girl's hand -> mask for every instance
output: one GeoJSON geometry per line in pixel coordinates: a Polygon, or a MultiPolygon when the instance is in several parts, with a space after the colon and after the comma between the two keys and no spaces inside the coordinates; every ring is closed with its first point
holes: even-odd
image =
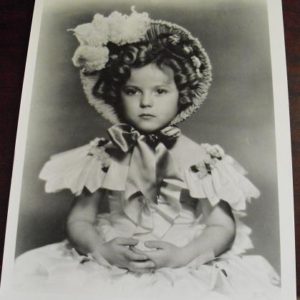
{"type": "Polygon", "coordinates": [[[148,258],[155,263],[155,268],[159,268],[168,267],[175,268],[182,267],[188,264],[189,260],[183,248],[178,247],[173,244],[167,242],[161,241],[145,241],[145,246],[153,250],[150,251],[146,251],[148,258]]]}
{"type": "Polygon", "coordinates": [[[124,238],[118,237],[111,240],[100,245],[96,250],[92,252],[92,256],[99,262],[97,263],[103,264],[103,258],[112,265],[127,269],[130,271],[137,273],[144,273],[149,272],[156,266],[142,251],[135,249],[133,252],[132,248],[139,242],[132,238],[124,238]]]}

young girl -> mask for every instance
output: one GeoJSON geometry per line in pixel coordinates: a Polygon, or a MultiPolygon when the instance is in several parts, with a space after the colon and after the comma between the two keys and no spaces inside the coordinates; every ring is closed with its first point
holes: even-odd
{"type": "Polygon", "coordinates": [[[198,40],[183,28],[175,24],[150,19],[146,13],[138,13],[133,9],[131,15],[123,15],[114,11],[108,18],[96,13],[91,23],[79,25],[73,31],[80,44],[73,57],[74,66],[79,67],[84,91],[89,101],[103,117],[114,124],[108,131],[109,139],[97,138],[84,146],[53,156],[42,169],[40,176],[46,183],[46,192],[55,192],[66,188],[71,190],[76,196],[66,223],[68,240],[30,251],[19,257],[16,264],[16,287],[23,290],[55,291],[73,293],[83,292],[110,297],[169,297],[195,299],[279,299],[278,276],[263,257],[242,255],[248,249],[252,247],[249,228],[240,221],[240,217],[245,215],[246,203],[250,198],[258,198],[259,192],[245,176],[243,168],[218,145],[197,144],[182,134],[176,125],[191,116],[205,99],[211,82],[211,68],[208,56],[198,40]]]}

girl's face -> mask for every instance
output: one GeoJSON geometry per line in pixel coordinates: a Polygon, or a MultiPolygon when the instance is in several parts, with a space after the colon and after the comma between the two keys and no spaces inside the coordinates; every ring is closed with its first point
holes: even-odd
{"type": "Polygon", "coordinates": [[[124,111],[124,116],[126,121],[142,132],[149,133],[159,130],[169,124],[175,117],[178,111],[178,104],[179,92],[174,81],[174,77],[173,70],[167,67],[160,69],[154,62],[140,68],[135,68],[131,69],[131,75],[127,82],[121,89],[121,95],[122,107],[124,111]]]}

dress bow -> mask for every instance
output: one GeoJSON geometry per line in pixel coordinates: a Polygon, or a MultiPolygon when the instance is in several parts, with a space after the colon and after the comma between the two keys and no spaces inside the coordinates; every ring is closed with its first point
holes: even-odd
{"type": "Polygon", "coordinates": [[[137,224],[149,229],[152,228],[152,211],[155,210],[166,218],[171,222],[178,214],[181,208],[180,202],[181,180],[180,174],[174,162],[169,150],[175,144],[177,139],[180,135],[180,131],[177,127],[169,126],[158,132],[146,135],[139,133],[137,130],[126,124],[117,124],[108,129],[111,140],[125,153],[131,154],[127,179],[125,187],[125,193],[123,203],[123,209],[127,216],[137,224]]]}

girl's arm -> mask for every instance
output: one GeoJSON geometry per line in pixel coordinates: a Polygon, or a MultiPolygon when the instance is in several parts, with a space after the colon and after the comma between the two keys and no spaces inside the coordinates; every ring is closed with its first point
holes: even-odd
{"type": "Polygon", "coordinates": [[[67,234],[70,241],[75,247],[78,251],[85,254],[90,253],[95,249],[102,245],[103,241],[101,237],[97,232],[95,228],[95,224],[98,210],[99,202],[102,197],[102,194],[99,190],[94,193],[88,193],[85,189],[80,196],[75,198],[73,205],[68,215],[66,227],[67,227],[67,234]]]}
{"type": "Polygon", "coordinates": [[[218,256],[230,249],[235,236],[236,227],[233,215],[230,206],[225,201],[221,201],[211,212],[207,218],[206,223],[206,227],[201,235],[185,247],[187,254],[193,259],[200,255],[209,252],[213,252],[214,256],[218,256]]]}
{"type": "Polygon", "coordinates": [[[157,268],[164,267],[181,267],[186,265],[193,260],[201,255],[206,256],[212,252],[216,257],[229,249],[235,236],[235,223],[232,214],[231,209],[228,204],[223,201],[221,201],[211,212],[207,218],[206,223],[206,227],[201,235],[184,247],[178,247],[172,244],[161,241],[149,241],[144,244],[150,248],[156,248],[156,251],[151,251],[147,252],[148,257],[155,262],[157,268]]]}
{"type": "Polygon", "coordinates": [[[151,261],[147,260],[147,256],[141,253],[136,253],[131,250],[130,246],[136,245],[138,241],[132,238],[116,238],[107,242],[104,241],[97,231],[95,227],[99,204],[103,196],[102,191],[97,191],[94,193],[89,193],[88,191],[84,191],[81,195],[75,199],[74,203],[70,211],[67,221],[67,230],[68,238],[78,251],[85,254],[91,254],[98,263],[104,264],[108,262],[113,265],[131,270],[135,272],[143,272],[147,269],[155,267],[151,261]]]}

